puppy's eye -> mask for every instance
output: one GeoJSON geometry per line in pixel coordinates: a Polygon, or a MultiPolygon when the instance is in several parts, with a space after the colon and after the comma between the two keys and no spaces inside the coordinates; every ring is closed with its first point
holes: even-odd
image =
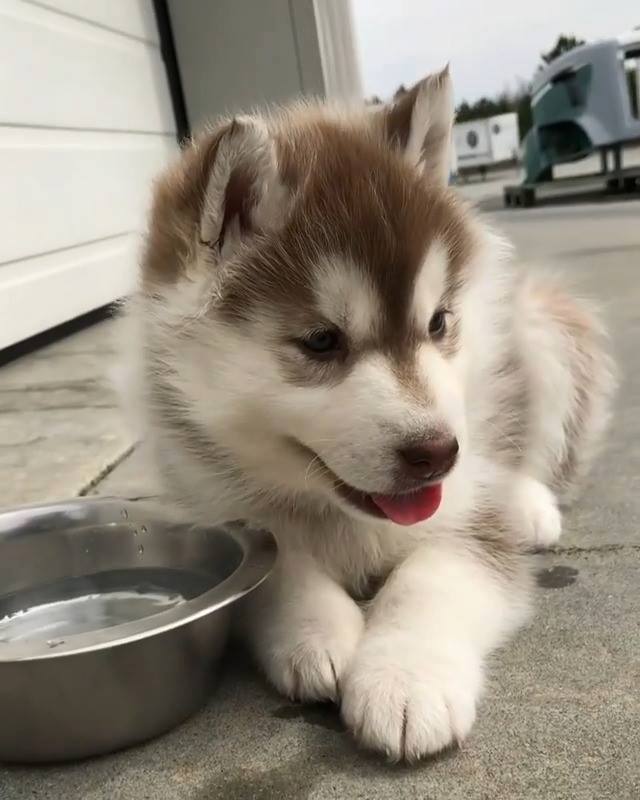
{"type": "Polygon", "coordinates": [[[429,333],[432,338],[433,339],[437,340],[443,337],[446,332],[447,324],[447,316],[449,312],[445,309],[439,309],[434,312],[431,318],[429,325],[429,333]]]}
{"type": "Polygon", "coordinates": [[[327,360],[337,356],[343,348],[343,338],[339,330],[328,328],[322,328],[310,333],[298,342],[305,353],[312,356],[320,359],[327,360]]]}

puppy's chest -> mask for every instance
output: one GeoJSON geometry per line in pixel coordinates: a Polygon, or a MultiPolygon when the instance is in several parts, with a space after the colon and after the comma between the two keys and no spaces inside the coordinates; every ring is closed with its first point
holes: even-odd
{"type": "Polygon", "coordinates": [[[375,594],[396,566],[404,560],[423,538],[417,530],[411,533],[395,526],[360,523],[335,524],[325,521],[303,528],[296,526],[295,531],[286,526],[280,531],[279,541],[283,550],[289,547],[306,552],[313,557],[319,567],[343,586],[355,599],[366,600],[375,594]]]}

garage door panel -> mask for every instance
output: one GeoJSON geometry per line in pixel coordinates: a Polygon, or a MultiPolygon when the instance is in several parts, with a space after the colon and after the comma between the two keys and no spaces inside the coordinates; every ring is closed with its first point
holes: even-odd
{"type": "Polygon", "coordinates": [[[140,244],[138,236],[129,234],[104,241],[82,245],[59,252],[0,266],[0,318],[3,322],[0,328],[0,348],[6,347],[68,320],[110,303],[115,299],[129,294],[136,284],[136,264],[140,244]]]}
{"type": "Polygon", "coordinates": [[[123,130],[170,133],[176,130],[164,67],[157,45],[116,33],[43,7],[17,0],[4,0],[0,8],[0,51],[3,55],[0,77],[0,124],[108,130],[123,130]]]}
{"type": "Polygon", "coordinates": [[[92,22],[133,37],[157,43],[159,39],[151,0],[38,0],[37,4],[92,22]]]}
{"type": "Polygon", "coordinates": [[[144,224],[152,180],[177,148],[172,136],[118,135],[69,131],[0,128],[0,173],[3,179],[3,190],[0,194],[0,218],[11,221],[11,235],[0,237],[0,263],[11,261],[141,228],[144,224]]]}
{"type": "Polygon", "coordinates": [[[158,32],[151,0],[1,0],[0,5],[0,47],[3,55],[0,73],[0,170],[0,216],[6,222],[0,244],[0,349],[129,294],[136,283],[138,257],[153,178],[176,153],[175,125],[164,63],[161,58],[158,32]]]}

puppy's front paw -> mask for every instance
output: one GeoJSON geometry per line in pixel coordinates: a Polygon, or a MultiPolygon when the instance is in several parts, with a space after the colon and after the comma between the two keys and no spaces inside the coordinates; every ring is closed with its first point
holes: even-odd
{"type": "Polygon", "coordinates": [[[476,658],[460,653],[445,653],[427,644],[423,645],[402,636],[390,636],[364,642],[345,678],[342,689],[342,713],[344,721],[363,745],[386,754],[391,761],[414,761],[462,741],[470,731],[475,718],[476,705],[482,682],[482,667],[476,658]]]}
{"type": "Polygon", "coordinates": [[[338,701],[341,678],[352,659],[364,628],[362,614],[355,604],[351,607],[345,604],[341,618],[325,619],[320,615],[299,620],[298,624],[288,629],[281,629],[280,634],[271,639],[268,651],[262,654],[264,666],[270,679],[279,691],[294,700],[307,701],[338,701]]]}
{"type": "Polygon", "coordinates": [[[516,486],[513,498],[512,513],[513,524],[523,543],[527,547],[535,550],[551,548],[559,539],[562,531],[562,518],[557,502],[552,492],[544,485],[535,479],[521,478],[516,486]]]}

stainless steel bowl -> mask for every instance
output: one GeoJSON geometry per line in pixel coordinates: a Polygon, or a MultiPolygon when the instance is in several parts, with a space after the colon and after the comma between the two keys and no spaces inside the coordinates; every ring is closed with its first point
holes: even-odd
{"type": "Polygon", "coordinates": [[[185,719],[202,704],[210,691],[217,661],[225,641],[231,604],[254,588],[271,572],[276,552],[274,538],[265,531],[248,530],[237,524],[208,529],[169,519],[154,504],[108,499],[85,499],[0,513],[0,761],[28,762],[74,759],[111,751],[158,735],[185,719]]]}

